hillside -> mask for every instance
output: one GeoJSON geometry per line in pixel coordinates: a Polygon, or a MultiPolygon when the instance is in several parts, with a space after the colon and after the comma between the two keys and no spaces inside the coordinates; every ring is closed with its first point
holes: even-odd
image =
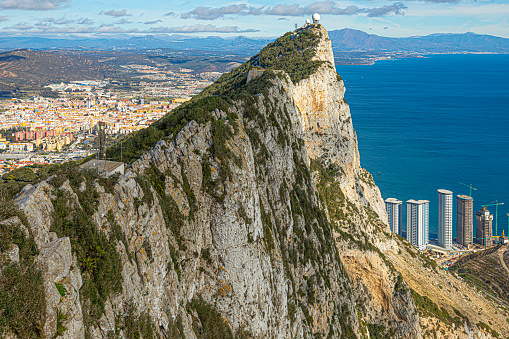
{"type": "Polygon", "coordinates": [[[42,87],[51,83],[66,82],[80,80],[100,80],[110,77],[116,73],[112,67],[99,62],[96,58],[91,58],[78,55],[70,55],[57,52],[47,51],[17,50],[9,52],[0,53],[0,96],[35,94],[50,96],[55,94],[48,89],[42,87]]]}
{"type": "MultiPolygon", "coordinates": [[[[0,189],[0,250],[2,254],[0,282],[0,313],[0,330],[10,338],[56,337],[73,338],[378,338],[484,338],[509,335],[508,310],[485,298],[417,252],[407,241],[389,232],[381,195],[370,174],[362,167],[343,81],[334,68],[332,46],[326,30],[318,24],[285,34],[185,104],[146,129],[126,137],[123,142],[123,158],[128,164],[125,175],[101,179],[96,172],[80,171],[75,164],[39,168],[36,175],[28,169],[9,174],[0,189]]],[[[119,159],[119,150],[111,147],[106,157],[119,159]]]]}
{"type": "Polygon", "coordinates": [[[398,38],[384,37],[352,29],[332,30],[329,33],[335,51],[383,51],[417,53],[509,53],[509,39],[487,35],[481,35],[469,32],[462,34],[433,34],[425,36],[417,36],[398,38]]]}
{"type": "Polygon", "coordinates": [[[509,260],[508,245],[496,247],[461,258],[449,269],[467,281],[469,284],[494,296],[509,303],[509,271],[507,267],[509,260]]]}
{"type": "Polygon", "coordinates": [[[100,80],[112,76],[115,72],[112,67],[99,62],[94,58],[90,58],[79,55],[70,55],[57,52],[45,51],[21,50],[16,50],[0,54],[0,95],[3,94],[15,93],[21,91],[25,92],[37,90],[41,87],[51,83],[64,82],[79,80],[96,79],[100,80]]]}
{"type": "Polygon", "coordinates": [[[128,80],[133,83],[137,82],[136,76],[142,75],[135,70],[127,70],[124,66],[135,64],[151,66],[163,71],[178,71],[182,68],[190,69],[197,73],[204,72],[226,72],[236,67],[247,59],[243,56],[227,54],[223,52],[210,52],[195,50],[182,52],[165,48],[135,53],[116,51],[83,51],[61,50],[44,51],[24,50],[18,50],[0,53],[0,97],[42,95],[47,96],[58,95],[43,86],[53,83],[88,80],[103,80],[107,78],[116,79],[123,81],[128,80]]]}

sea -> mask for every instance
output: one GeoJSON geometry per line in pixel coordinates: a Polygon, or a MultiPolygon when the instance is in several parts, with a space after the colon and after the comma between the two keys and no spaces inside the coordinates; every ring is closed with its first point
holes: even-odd
{"type": "MultiPolygon", "coordinates": [[[[509,55],[432,55],[420,58],[381,60],[372,65],[336,66],[337,70],[344,80],[346,88],[345,97],[350,106],[353,124],[358,137],[361,165],[371,173],[384,198],[393,197],[403,201],[403,225],[406,220],[406,199],[424,199],[430,201],[430,239],[437,239],[438,209],[438,189],[447,189],[453,191],[453,238],[456,238],[456,195],[463,194],[470,195],[470,188],[460,184],[473,185],[474,213],[485,205],[497,202],[506,204],[498,206],[498,227],[493,220],[493,232],[509,234],[509,55]]],[[[494,205],[486,207],[494,214],[496,209],[494,205]]]]}

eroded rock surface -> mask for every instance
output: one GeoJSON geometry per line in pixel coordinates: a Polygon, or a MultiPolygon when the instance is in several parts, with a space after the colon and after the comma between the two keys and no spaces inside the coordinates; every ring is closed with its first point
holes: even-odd
{"type": "MultiPolygon", "coordinates": [[[[320,25],[303,29],[316,35],[314,60],[322,62],[317,71],[294,83],[285,70],[252,69],[244,74],[227,100],[228,107],[213,107],[207,114],[188,120],[159,141],[139,159],[113,184],[86,176],[65,181],[56,188],[53,179],[25,187],[15,199],[15,204],[27,217],[26,234],[32,235],[40,252],[37,259],[43,272],[46,301],[46,316],[42,329],[44,337],[93,338],[130,337],[147,329],[162,337],[198,338],[216,335],[261,338],[367,338],[371,337],[404,338],[424,338],[434,329],[463,339],[463,333],[485,337],[491,335],[475,322],[496,313],[496,307],[481,296],[475,299],[477,316],[473,313],[456,324],[421,313],[410,288],[426,295],[426,290],[418,288],[414,272],[421,270],[419,284],[429,283],[444,273],[425,268],[426,261],[412,259],[418,255],[407,242],[389,233],[383,200],[370,174],[360,166],[360,158],[343,82],[334,69],[332,50],[327,33],[320,25]],[[120,289],[109,292],[98,301],[91,300],[91,283],[84,294],[84,282],[101,279],[103,272],[97,264],[106,254],[118,256],[120,289]],[[75,253],[80,234],[72,238],[56,234],[54,222],[68,222],[99,239],[104,235],[113,249],[89,247],[90,253],[75,253]],[[93,223],[94,233],[75,220],[93,223]],[[86,312],[95,301],[95,318],[86,312]]],[[[503,310],[492,316],[501,333],[508,334],[503,310]]],[[[203,106],[195,105],[191,113],[201,110],[203,106]]],[[[435,302],[447,294],[438,292],[435,302]]],[[[457,278],[447,276],[452,285],[457,278]]],[[[9,257],[15,261],[14,249],[9,257]]]]}

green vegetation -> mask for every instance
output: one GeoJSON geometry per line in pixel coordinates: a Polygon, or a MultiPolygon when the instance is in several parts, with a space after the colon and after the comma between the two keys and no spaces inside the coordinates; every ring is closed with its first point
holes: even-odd
{"type": "Polygon", "coordinates": [[[456,317],[452,318],[444,307],[439,308],[433,301],[426,296],[422,296],[412,289],[411,288],[411,293],[418,310],[421,316],[425,316],[439,319],[442,322],[448,325],[456,324],[457,327],[462,326],[463,322],[463,317],[456,317]]]}
{"type": "Polygon", "coordinates": [[[198,318],[193,317],[193,329],[195,333],[199,338],[208,339],[233,339],[234,337],[230,328],[220,313],[211,305],[205,302],[201,296],[196,297],[187,306],[188,313],[193,314],[192,310],[196,311],[198,318]]]}
{"type": "Polygon", "coordinates": [[[314,48],[320,36],[310,31],[301,31],[297,33],[289,32],[268,45],[260,51],[259,55],[254,57],[256,61],[255,64],[259,65],[263,68],[275,70],[283,70],[287,72],[294,83],[306,78],[317,71],[317,69],[324,63],[321,61],[311,61],[316,52],[314,48]]]}
{"type": "Polygon", "coordinates": [[[480,328],[489,333],[494,337],[499,337],[499,333],[491,328],[491,327],[486,324],[482,322],[480,322],[476,325],[480,328]]]}
{"type": "MultiPolygon", "coordinates": [[[[127,305],[121,315],[117,315],[115,321],[115,331],[110,331],[107,335],[107,339],[118,339],[122,338],[135,339],[151,339],[160,338],[157,334],[153,323],[148,312],[138,312],[135,304],[131,301],[127,305]],[[120,338],[120,332],[122,329],[124,336],[120,338]]],[[[170,326],[169,330],[171,335],[170,338],[178,338],[173,331],[177,330],[176,334],[181,333],[175,326],[170,326]]]]}
{"type": "MultiPolygon", "coordinates": [[[[3,175],[0,181],[0,197],[4,197],[8,200],[21,191],[22,188],[28,184],[34,185],[51,177],[51,176],[55,176],[52,182],[53,185],[58,187],[63,183],[72,172],[76,172],[79,164],[90,159],[90,157],[80,162],[70,162],[63,164],[41,165],[26,166],[12,171],[3,175]]],[[[100,179],[103,184],[119,178],[113,176],[109,179],[100,179]]],[[[99,175],[95,175],[95,178],[99,179],[99,175]]]]}
{"type": "Polygon", "coordinates": [[[181,235],[181,229],[184,225],[184,216],[180,211],[177,204],[172,197],[166,195],[165,187],[166,188],[165,179],[166,181],[166,175],[160,171],[157,167],[152,166],[146,170],[145,177],[149,180],[146,183],[144,178],[138,177],[138,182],[143,184],[144,197],[150,197],[149,201],[152,201],[152,194],[149,187],[151,185],[157,193],[159,197],[158,201],[161,207],[166,226],[171,230],[178,244],[179,248],[183,247],[181,235]]]}
{"type": "MultiPolygon", "coordinates": [[[[83,278],[83,285],[80,292],[82,298],[84,319],[86,325],[98,321],[104,310],[104,303],[112,293],[120,292],[122,282],[120,257],[113,244],[104,233],[98,230],[91,217],[96,210],[98,194],[93,184],[98,178],[97,172],[91,171],[72,171],[66,175],[78,197],[81,208],[76,204],[74,204],[69,192],[57,188],[54,193],[55,198],[52,202],[54,207],[53,222],[51,229],[60,237],[66,236],[70,238],[73,251],[77,256],[83,278]],[[82,192],[78,189],[84,181],[87,188],[82,192]]],[[[62,180],[66,178],[58,178],[62,180]]]]}
{"type": "Polygon", "coordinates": [[[210,249],[208,248],[203,248],[201,251],[201,256],[207,263],[207,264],[211,265],[213,262],[212,257],[211,259],[210,249]]]}
{"type": "Polygon", "coordinates": [[[370,338],[375,339],[388,339],[393,338],[393,334],[392,329],[387,333],[386,329],[384,326],[375,324],[367,324],[368,329],[370,334],[370,338]]]}
{"type": "Polygon", "coordinates": [[[23,263],[12,263],[4,265],[0,279],[0,336],[5,335],[8,331],[12,331],[20,338],[29,338],[40,337],[40,330],[44,321],[45,315],[45,298],[42,275],[33,262],[33,258],[29,259],[25,259],[23,263]]]}
{"type": "Polygon", "coordinates": [[[395,293],[398,293],[403,294],[407,293],[408,289],[401,274],[398,274],[397,276],[397,280],[395,284],[394,289],[395,293]]]}
{"type": "MultiPolygon", "coordinates": [[[[228,73],[224,74],[210,86],[190,101],[182,105],[149,127],[138,132],[126,136],[122,141],[124,161],[131,162],[137,159],[155,145],[158,140],[175,138],[178,132],[190,121],[194,121],[200,124],[212,123],[214,142],[211,156],[216,157],[221,161],[223,171],[221,179],[230,176],[228,167],[225,163],[225,159],[236,160],[225,143],[237,130],[236,116],[228,109],[234,105],[234,100],[242,99],[259,93],[267,88],[267,80],[276,75],[270,70],[282,70],[288,73],[293,82],[297,82],[308,77],[315,72],[323,62],[312,60],[316,52],[314,48],[319,39],[318,35],[310,31],[301,31],[296,34],[289,32],[264,48],[247,62],[228,73]],[[246,84],[247,73],[254,68],[262,68],[266,70],[263,79],[246,84]],[[211,112],[217,109],[226,114],[226,119],[216,119],[211,112]]],[[[113,147],[107,150],[107,158],[120,159],[120,147],[113,147]]]]}
{"type": "Polygon", "coordinates": [[[68,330],[67,329],[62,323],[68,319],[68,315],[63,313],[58,309],[57,310],[57,331],[56,335],[59,336],[63,335],[64,331],[68,330]]]}
{"type": "Polygon", "coordinates": [[[62,297],[63,297],[68,294],[67,290],[65,288],[62,284],[58,283],[55,283],[55,285],[58,291],[61,296],[62,297]]]}
{"type": "MultiPolygon", "coordinates": [[[[19,338],[32,338],[39,337],[41,328],[46,312],[45,298],[42,275],[34,260],[38,252],[33,237],[27,237],[18,225],[8,224],[0,224],[0,325],[0,338],[12,331],[19,338]],[[4,262],[3,253],[11,249],[12,244],[18,245],[20,262],[4,262]]],[[[24,214],[17,210],[12,201],[6,196],[0,195],[0,220],[4,220],[17,215],[23,222],[27,223],[24,214]]]]}

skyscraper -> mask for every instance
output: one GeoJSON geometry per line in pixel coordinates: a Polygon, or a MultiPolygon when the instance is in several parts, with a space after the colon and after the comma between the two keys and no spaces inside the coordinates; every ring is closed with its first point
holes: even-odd
{"type": "Polygon", "coordinates": [[[429,227],[429,201],[425,200],[419,200],[417,201],[412,199],[407,201],[407,238],[413,245],[421,250],[425,250],[428,241],[429,227]]]}
{"type": "Polygon", "coordinates": [[[438,242],[439,246],[446,248],[452,248],[452,214],[453,206],[452,202],[453,196],[453,192],[443,189],[439,189],[438,192],[438,242]]]}
{"type": "Polygon", "coordinates": [[[388,216],[388,221],[391,231],[397,234],[401,234],[402,218],[402,201],[398,200],[394,198],[389,198],[385,200],[387,214],[388,216]]]}
{"type": "Polygon", "coordinates": [[[489,210],[484,207],[482,209],[476,212],[477,225],[476,232],[476,242],[484,246],[488,246],[492,245],[492,225],[493,215],[490,214],[489,210]]]}
{"type": "Polygon", "coordinates": [[[472,244],[473,240],[473,198],[469,196],[463,195],[457,195],[457,242],[462,245],[465,246],[472,244]]]}

